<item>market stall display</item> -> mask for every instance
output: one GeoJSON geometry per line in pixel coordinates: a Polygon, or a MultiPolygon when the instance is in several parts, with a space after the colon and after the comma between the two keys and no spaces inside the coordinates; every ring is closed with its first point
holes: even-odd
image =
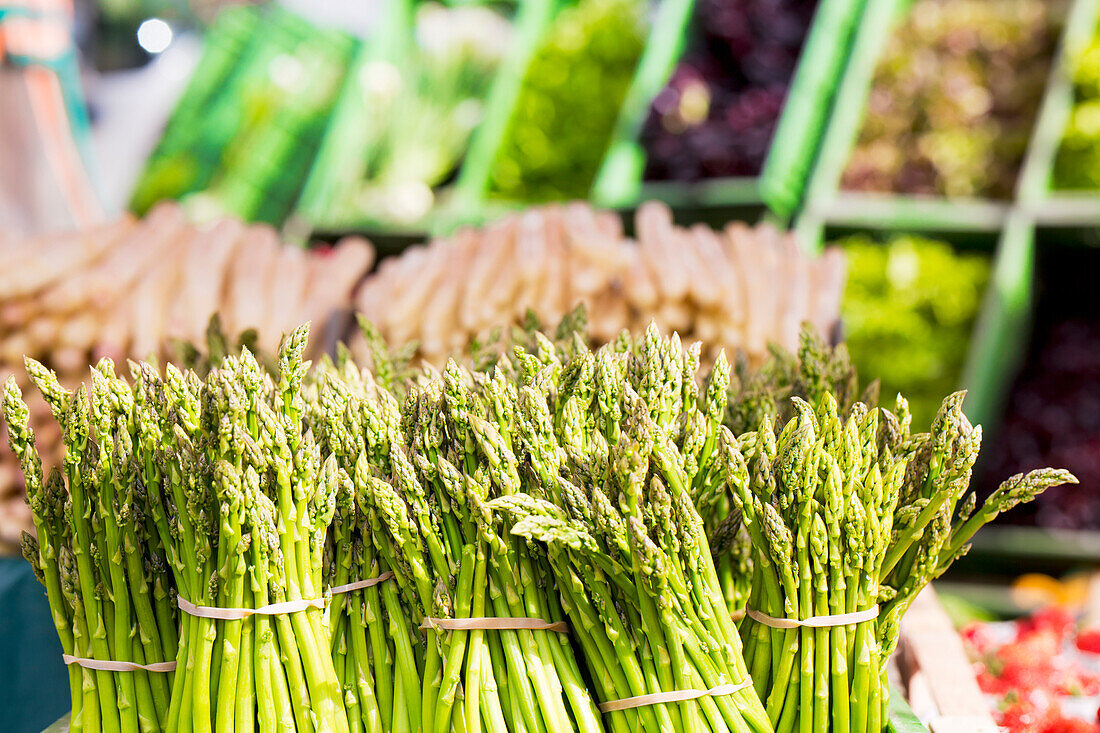
{"type": "Polygon", "coordinates": [[[842,305],[845,339],[853,360],[861,373],[881,380],[883,393],[888,399],[899,392],[907,394],[916,427],[930,426],[942,395],[958,387],[974,325],[990,275],[990,258],[979,252],[958,252],[947,243],[909,236],[897,236],[882,244],[865,237],[854,236],[835,243],[846,255],[848,275],[842,305]]]}
{"type": "MultiPolygon", "coordinates": [[[[178,205],[165,203],[155,207],[144,220],[128,218],[83,233],[44,235],[0,250],[0,375],[21,374],[24,356],[35,357],[57,372],[68,389],[87,379],[87,366],[106,355],[120,363],[129,358],[175,359],[180,343],[203,344],[211,317],[216,314],[232,343],[251,330],[249,340],[263,350],[273,353],[282,334],[303,318],[311,319],[318,333],[339,331],[338,315],[349,310],[352,291],[373,263],[373,249],[363,240],[348,238],[332,249],[310,251],[283,245],[270,227],[223,220],[202,227],[189,223],[178,205]]],[[[6,450],[0,460],[0,542],[9,548],[19,545],[19,531],[30,524],[16,467],[6,450]]],[[[58,465],[61,430],[42,420],[49,412],[41,400],[32,400],[33,423],[38,430],[38,450],[49,466],[58,465]]],[[[317,338],[312,354],[321,353],[323,340],[317,338]]]]}
{"type": "MultiPolygon", "coordinates": [[[[56,729],[118,733],[280,731],[885,733],[1059,733],[1100,732],[1099,616],[1053,611],[964,631],[974,668],[945,611],[1015,614],[1023,589],[1062,605],[1087,582],[1008,578],[1100,563],[1100,334],[1095,284],[1100,179],[1088,170],[1100,147],[1099,0],[396,0],[341,9],[229,6],[207,31],[199,64],[133,194],[134,215],[65,235],[23,237],[20,206],[0,237],[0,556],[0,652],[0,729],[31,733],[70,707],[56,729]],[[383,256],[375,270],[375,246],[343,235],[368,230],[383,256]]],[[[0,55],[25,63],[11,30],[36,24],[38,7],[20,2],[0,10],[0,55]]],[[[42,173],[14,160],[17,195],[42,173]]],[[[92,125],[111,102],[89,85],[92,125]]],[[[29,130],[16,109],[7,127],[29,130]]]]}
{"type": "Polygon", "coordinates": [[[1029,0],[918,0],[909,10],[879,62],[868,104],[868,114],[841,184],[845,189],[954,197],[1011,198],[1047,78],[1066,3],[1029,0]]]}
{"type": "Polygon", "coordinates": [[[666,206],[649,202],[636,215],[637,242],[625,237],[619,216],[580,204],[552,205],[505,217],[481,230],[466,229],[384,261],[356,295],[356,307],[393,344],[417,340],[421,357],[438,365],[450,354],[464,349],[475,337],[485,337],[493,327],[522,322],[529,308],[541,323],[556,323],[580,301],[587,306],[589,335],[595,344],[611,341],[624,329],[640,333],[651,320],[690,339],[699,339],[708,345],[703,358],[712,361],[721,347],[759,364],[767,355],[771,341],[794,350],[802,321],[811,321],[821,334],[830,335],[836,324],[843,279],[843,262],[837,250],[816,258],[803,254],[792,237],[767,224],[751,228],[734,222],[721,232],[699,225],[689,228],[676,227],[666,206]]]}

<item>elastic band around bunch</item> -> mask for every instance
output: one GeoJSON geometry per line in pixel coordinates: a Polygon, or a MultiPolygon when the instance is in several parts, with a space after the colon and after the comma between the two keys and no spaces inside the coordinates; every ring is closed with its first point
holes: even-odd
{"type": "Polygon", "coordinates": [[[526,617],[477,617],[456,619],[425,617],[419,628],[426,630],[435,629],[449,631],[489,630],[543,630],[566,634],[570,632],[569,625],[565,621],[549,622],[542,619],[526,617]]]}
{"type": "Polygon", "coordinates": [[[375,577],[346,584],[332,587],[329,592],[333,595],[352,592],[356,590],[368,588],[381,583],[394,577],[393,571],[387,571],[384,573],[375,577]]]}
{"type": "Polygon", "coordinates": [[[753,609],[746,609],[747,616],[768,627],[779,629],[791,629],[801,627],[824,628],[849,625],[869,621],[878,617],[880,610],[878,605],[864,611],[840,614],[814,616],[801,620],[785,618],[777,618],[753,609]]]}
{"type": "Polygon", "coordinates": [[[636,696],[600,703],[597,708],[603,713],[613,712],[657,704],[683,702],[697,699],[702,697],[730,695],[752,686],[752,678],[747,678],[743,682],[736,684],[725,684],[716,686],[708,690],[689,689],[655,693],[636,696]]]}
{"type": "Polygon", "coordinates": [[[144,671],[158,673],[174,672],[178,664],[174,661],[145,664],[140,664],[132,662],[99,660],[78,657],[63,653],[62,658],[66,665],[75,665],[96,671],[119,672],[144,671]]]}
{"type": "Polygon", "coordinates": [[[324,609],[325,598],[304,599],[270,604],[255,609],[243,608],[226,608],[194,605],[179,595],[178,602],[180,610],[192,616],[222,620],[239,620],[255,615],[282,615],[301,611],[311,608],[324,609]]]}

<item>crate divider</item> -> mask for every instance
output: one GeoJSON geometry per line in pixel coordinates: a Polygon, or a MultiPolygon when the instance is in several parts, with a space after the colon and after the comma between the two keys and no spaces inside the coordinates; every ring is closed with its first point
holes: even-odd
{"type": "Polygon", "coordinates": [[[994,439],[1006,398],[1026,354],[1033,304],[1035,261],[1035,221],[1022,211],[1013,211],[1009,218],[999,240],[990,280],[972,336],[960,383],[969,391],[963,408],[971,422],[983,425],[985,441],[994,439]]]}

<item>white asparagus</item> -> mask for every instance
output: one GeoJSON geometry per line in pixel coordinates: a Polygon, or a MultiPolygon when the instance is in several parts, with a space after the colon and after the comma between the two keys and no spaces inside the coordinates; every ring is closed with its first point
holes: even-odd
{"type": "Polygon", "coordinates": [[[303,249],[292,246],[283,246],[275,260],[270,282],[266,294],[266,321],[258,334],[258,345],[261,350],[270,353],[276,352],[282,339],[283,334],[292,331],[297,325],[298,314],[302,312],[309,284],[310,275],[309,258],[303,249]]]}
{"type": "Polygon", "coordinates": [[[690,286],[690,275],[678,254],[673,232],[672,214],[667,205],[657,202],[647,202],[640,207],[636,215],[638,241],[647,266],[658,285],[661,300],[683,301],[688,295],[690,286]]]}
{"type": "Polygon", "coordinates": [[[189,228],[178,241],[149,271],[137,286],[132,303],[131,328],[131,354],[140,359],[154,358],[168,339],[168,320],[171,301],[178,289],[177,284],[181,276],[182,263],[187,252],[206,237],[206,232],[195,228],[189,228]]]}
{"type": "Polygon", "coordinates": [[[249,227],[238,246],[230,266],[228,278],[229,286],[222,308],[222,322],[227,334],[233,338],[247,330],[260,327],[265,317],[266,300],[263,295],[273,273],[275,259],[278,255],[279,241],[275,229],[265,225],[254,225],[249,227]]]}
{"type": "MultiPolygon", "coordinates": [[[[297,321],[311,321],[316,334],[323,335],[329,318],[336,312],[350,308],[352,295],[374,262],[375,254],[373,246],[365,239],[357,237],[346,237],[337,243],[336,248],[322,256],[313,258],[313,268],[299,308],[297,321]]],[[[321,339],[316,338],[313,343],[320,343],[321,339]]]]}
{"type": "Polygon", "coordinates": [[[85,232],[43,236],[26,242],[21,246],[8,248],[0,259],[0,299],[9,300],[29,296],[71,272],[81,272],[93,264],[133,226],[133,218],[126,216],[117,221],[97,227],[85,232]]]}
{"type": "Polygon", "coordinates": [[[65,313],[86,309],[89,305],[98,308],[109,307],[160,258],[184,228],[185,220],[182,210],[176,204],[157,204],[149,215],[117,242],[95,268],[79,272],[49,288],[43,298],[52,311],[65,313]]]}
{"type": "Polygon", "coordinates": [[[168,330],[171,336],[197,344],[202,343],[211,316],[220,310],[225,296],[227,271],[229,263],[245,231],[244,225],[236,220],[223,219],[216,222],[206,230],[206,235],[189,248],[181,265],[181,286],[169,313],[168,330]]]}

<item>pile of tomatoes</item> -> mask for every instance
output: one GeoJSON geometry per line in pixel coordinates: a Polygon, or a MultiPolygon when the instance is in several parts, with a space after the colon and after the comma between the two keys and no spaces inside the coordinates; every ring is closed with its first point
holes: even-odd
{"type": "Polygon", "coordinates": [[[972,658],[979,685],[994,706],[996,722],[1010,733],[1100,733],[1100,630],[1078,631],[1074,616],[1060,608],[1050,608],[1021,620],[1008,623],[974,623],[963,629],[962,636],[972,658]]]}

